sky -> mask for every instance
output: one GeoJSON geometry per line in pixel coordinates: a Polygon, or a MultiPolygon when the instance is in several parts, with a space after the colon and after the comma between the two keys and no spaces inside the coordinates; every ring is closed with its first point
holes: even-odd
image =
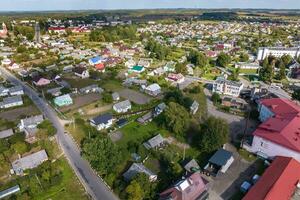
{"type": "Polygon", "coordinates": [[[98,9],[137,9],[160,8],[261,8],[284,9],[300,9],[300,0],[0,0],[0,11],[27,11],[60,10],[75,10],[98,9]]]}

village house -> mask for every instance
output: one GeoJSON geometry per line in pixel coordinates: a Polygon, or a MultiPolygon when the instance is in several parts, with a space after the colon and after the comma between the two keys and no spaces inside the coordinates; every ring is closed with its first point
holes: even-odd
{"type": "Polygon", "coordinates": [[[146,174],[149,178],[149,181],[152,182],[156,181],[157,179],[157,175],[147,168],[141,163],[133,163],[129,169],[123,174],[123,178],[124,177],[126,181],[131,181],[133,177],[135,177],[138,173],[142,173],[146,174]]]}
{"type": "Polygon", "coordinates": [[[113,92],[112,95],[113,101],[119,101],[120,99],[120,97],[118,93],[117,92],[113,92]]]}
{"type": "Polygon", "coordinates": [[[33,78],[33,84],[37,86],[45,86],[51,83],[51,80],[48,80],[48,79],[36,76],[36,77],[33,78]]]}
{"type": "Polygon", "coordinates": [[[193,173],[200,170],[201,169],[199,165],[195,159],[192,159],[183,166],[185,170],[189,173],[193,173]]]}
{"type": "Polygon", "coordinates": [[[87,86],[80,89],[79,88],[79,92],[83,94],[94,93],[103,93],[101,92],[105,91],[96,84],[92,84],[92,85],[87,86]]]}
{"type": "Polygon", "coordinates": [[[54,98],[54,103],[55,105],[60,107],[67,106],[73,104],[73,101],[70,95],[68,94],[64,94],[66,95],[59,96],[54,98]]]}
{"type": "Polygon", "coordinates": [[[157,149],[165,146],[166,144],[166,140],[159,134],[157,135],[145,142],[143,144],[146,149],[157,149]]]}
{"type": "Polygon", "coordinates": [[[42,150],[24,157],[16,160],[13,162],[12,163],[12,167],[16,175],[23,175],[24,170],[28,169],[32,169],[37,167],[44,162],[48,160],[48,158],[47,154],[45,150],[42,150]]]}
{"type": "Polygon", "coordinates": [[[8,130],[4,130],[0,131],[0,139],[8,138],[9,137],[13,135],[14,134],[13,129],[6,129],[8,130]]]}
{"type": "Polygon", "coordinates": [[[224,149],[219,149],[209,160],[207,165],[204,167],[204,171],[210,175],[217,176],[221,173],[226,173],[226,172],[232,164],[234,162],[234,158],[232,153],[224,149]]]}
{"type": "Polygon", "coordinates": [[[60,96],[62,94],[61,89],[64,87],[54,87],[56,88],[52,88],[47,90],[47,94],[50,94],[55,97],[60,96]]]}
{"type": "Polygon", "coordinates": [[[105,61],[105,59],[99,56],[95,56],[97,57],[94,57],[90,59],[89,60],[89,64],[93,66],[97,64],[99,64],[105,61]]]}
{"type": "Polygon", "coordinates": [[[83,67],[76,67],[74,70],[74,74],[79,77],[83,79],[88,78],[89,78],[90,74],[89,76],[89,72],[88,69],[87,69],[83,67]]]}
{"type": "Polygon", "coordinates": [[[300,163],[296,160],[290,157],[285,157],[279,156],[275,158],[275,159],[258,180],[250,189],[246,195],[244,196],[243,200],[265,200],[284,199],[288,200],[289,199],[300,199],[300,163]]]}
{"type": "Polygon", "coordinates": [[[113,106],[114,111],[116,111],[118,113],[124,113],[128,112],[131,108],[131,104],[129,100],[125,100],[125,101],[120,102],[114,105],[113,106]]]}
{"type": "Polygon", "coordinates": [[[277,156],[284,156],[291,157],[300,162],[300,117],[299,119],[300,108],[297,104],[288,99],[276,98],[270,99],[264,99],[259,101],[258,109],[259,113],[259,120],[262,122],[259,126],[253,133],[253,138],[251,146],[247,144],[243,145],[247,150],[264,158],[273,159],[277,156]]]}
{"type": "Polygon", "coordinates": [[[200,173],[199,172],[195,172],[195,173],[189,175],[176,183],[170,188],[162,192],[159,196],[159,200],[168,200],[172,199],[185,200],[204,200],[208,199],[209,195],[208,191],[208,186],[209,182],[203,178],[202,178],[200,173]]]}
{"type": "Polygon", "coordinates": [[[9,89],[5,87],[2,85],[0,85],[0,97],[8,96],[9,93],[9,89]]]}
{"type": "Polygon", "coordinates": [[[38,130],[37,126],[44,121],[43,115],[37,115],[27,118],[21,119],[19,124],[18,126],[20,131],[24,131],[25,135],[25,139],[28,143],[32,143],[36,141],[36,137],[35,137],[38,130]]]}
{"type": "Polygon", "coordinates": [[[100,115],[90,120],[90,125],[96,128],[98,131],[109,128],[113,125],[113,117],[112,115],[107,113],[107,114],[100,115]]]}
{"type": "Polygon", "coordinates": [[[144,89],[145,93],[151,96],[158,96],[161,92],[161,88],[157,83],[153,83],[155,84],[152,84],[148,86],[144,89]]]}
{"type": "Polygon", "coordinates": [[[11,96],[20,95],[24,95],[23,87],[21,86],[16,86],[9,88],[9,93],[11,96]]]}
{"type": "Polygon", "coordinates": [[[3,98],[3,100],[4,101],[0,102],[0,108],[4,109],[14,107],[23,105],[23,101],[21,96],[11,96],[13,97],[9,97],[3,98]]]}
{"type": "Polygon", "coordinates": [[[184,82],[185,78],[181,73],[177,74],[173,73],[169,73],[166,79],[167,80],[175,83],[179,83],[177,84],[184,82]]]}

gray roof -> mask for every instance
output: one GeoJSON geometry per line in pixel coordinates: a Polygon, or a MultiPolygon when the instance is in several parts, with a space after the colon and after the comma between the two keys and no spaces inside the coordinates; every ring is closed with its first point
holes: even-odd
{"type": "Polygon", "coordinates": [[[244,83],[233,81],[227,80],[222,77],[219,77],[215,82],[215,83],[220,84],[224,84],[233,86],[237,87],[241,87],[243,84],[244,83]]]}
{"type": "Polygon", "coordinates": [[[10,88],[9,87],[9,92],[12,93],[23,91],[23,87],[21,86],[15,86],[10,88]]]}
{"type": "Polygon", "coordinates": [[[149,121],[153,118],[153,114],[151,111],[147,113],[141,117],[140,117],[136,120],[140,123],[145,123],[149,121]]]}
{"type": "Polygon", "coordinates": [[[22,97],[20,96],[11,96],[13,97],[8,97],[4,98],[2,104],[4,105],[13,103],[18,102],[23,102],[22,97]]]}
{"type": "Polygon", "coordinates": [[[118,100],[120,97],[118,93],[117,92],[113,92],[115,93],[112,93],[112,97],[114,101],[118,100]]]}
{"type": "Polygon", "coordinates": [[[32,125],[35,125],[40,123],[44,120],[43,115],[35,115],[37,116],[33,116],[28,118],[21,119],[21,124],[22,122],[25,127],[32,125]]]}
{"type": "Polygon", "coordinates": [[[194,168],[195,169],[200,169],[200,167],[195,159],[190,160],[187,164],[184,165],[184,169],[189,172],[192,172],[194,168]]]}
{"type": "Polygon", "coordinates": [[[114,105],[113,107],[115,110],[124,109],[125,109],[131,106],[131,104],[129,100],[125,100],[125,101],[120,102],[114,105]]]}
{"type": "Polygon", "coordinates": [[[223,149],[219,149],[209,160],[209,164],[210,163],[220,166],[224,166],[227,162],[232,156],[232,153],[223,149]]]}
{"type": "Polygon", "coordinates": [[[159,146],[165,142],[164,138],[159,134],[154,137],[150,139],[146,142],[144,144],[145,148],[149,149],[154,148],[158,146],[159,146]]]}
{"type": "Polygon", "coordinates": [[[12,136],[14,133],[12,129],[8,129],[6,130],[0,131],[0,139],[6,138],[12,136]]]}
{"type": "Polygon", "coordinates": [[[12,164],[12,166],[17,175],[23,172],[23,170],[30,169],[34,168],[38,166],[45,161],[49,159],[48,158],[47,154],[45,150],[42,150],[37,152],[19,159],[15,160],[12,164]]]}
{"type": "Polygon", "coordinates": [[[109,120],[110,120],[114,117],[110,114],[109,113],[101,115],[100,115],[92,119],[91,120],[92,123],[96,125],[103,124],[107,124],[109,120]]]}
{"type": "Polygon", "coordinates": [[[136,175],[139,173],[144,173],[148,176],[155,176],[157,175],[152,172],[152,171],[147,168],[141,163],[133,163],[131,166],[123,175],[124,178],[129,181],[136,175]]]}
{"type": "Polygon", "coordinates": [[[82,93],[87,92],[85,91],[95,90],[97,92],[101,92],[105,91],[96,84],[92,84],[92,85],[87,86],[80,89],[79,91],[82,93]]]}

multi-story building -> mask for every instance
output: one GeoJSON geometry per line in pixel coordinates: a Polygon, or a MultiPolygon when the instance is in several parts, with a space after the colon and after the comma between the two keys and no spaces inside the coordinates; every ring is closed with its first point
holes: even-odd
{"type": "Polygon", "coordinates": [[[272,99],[264,99],[259,102],[259,118],[262,122],[256,130],[254,131],[253,136],[252,144],[247,149],[253,153],[266,158],[272,159],[278,156],[288,156],[300,161],[300,106],[290,100],[278,98],[274,98],[272,99]]]}
{"type": "Polygon", "coordinates": [[[226,80],[225,78],[220,77],[213,83],[213,87],[212,91],[217,93],[219,94],[228,95],[236,97],[238,97],[240,93],[243,88],[243,83],[239,82],[226,80]]]}
{"type": "Polygon", "coordinates": [[[259,48],[257,56],[257,60],[262,61],[260,60],[264,60],[267,57],[271,55],[275,57],[282,57],[284,55],[289,55],[293,58],[298,58],[300,55],[300,47],[285,48],[283,47],[261,47],[263,48],[259,48]]]}

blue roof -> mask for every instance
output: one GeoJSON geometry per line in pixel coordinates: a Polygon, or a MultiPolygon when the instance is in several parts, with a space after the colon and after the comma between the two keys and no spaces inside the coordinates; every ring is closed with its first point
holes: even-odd
{"type": "Polygon", "coordinates": [[[111,114],[107,113],[107,114],[100,115],[92,119],[96,125],[103,124],[109,123],[107,122],[113,118],[111,114]]]}
{"type": "Polygon", "coordinates": [[[100,61],[101,60],[103,59],[99,56],[97,56],[90,59],[90,61],[94,63],[96,63],[100,61]]]}
{"type": "Polygon", "coordinates": [[[232,153],[223,149],[219,149],[209,160],[210,163],[220,166],[224,166],[227,162],[232,156],[232,153]]]}

